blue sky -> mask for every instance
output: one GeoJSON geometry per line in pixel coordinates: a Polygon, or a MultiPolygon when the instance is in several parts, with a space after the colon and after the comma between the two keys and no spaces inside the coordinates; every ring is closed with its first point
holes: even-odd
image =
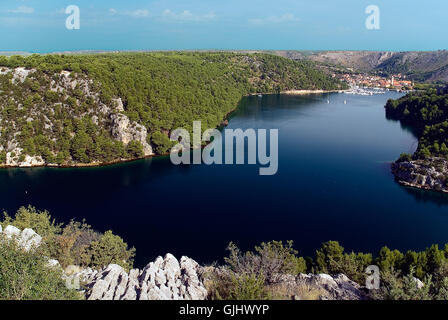
{"type": "Polygon", "coordinates": [[[448,1],[443,0],[339,0],[184,0],[22,0],[0,0],[0,51],[12,51],[47,52],[77,50],[157,50],[190,49],[286,49],[309,50],[425,50],[448,49],[446,31],[448,27],[448,1]],[[76,4],[81,10],[81,30],[67,30],[65,26],[65,7],[76,4]],[[380,8],[381,30],[367,30],[365,26],[365,8],[372,3],[380,8]]]}

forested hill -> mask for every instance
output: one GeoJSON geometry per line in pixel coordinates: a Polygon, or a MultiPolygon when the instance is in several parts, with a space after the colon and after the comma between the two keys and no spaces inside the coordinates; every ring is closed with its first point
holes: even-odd
{"type": "Polygon", "coordinates": [[[300,62],[265,54],[212,53],[166,52],[162,53],[128,53],[85,55],[41,55],[0,57],[0,105],[1,109],[0,164],[11,166],[97,164],[137,158],[146,155],[167,153],[171,145],[168,137],[171,130],[180,127],[190,129],[194,120],[202,120],[203,129],[217,127],[229,112],[233,110],[244,95],[255,93],[275,93],[293,89],[340,89],[343,85],[314,68],[313,62],[300,62]]]}
{"type": "Polygon", "coordinates": [[[415,128],[419,136],[419,144],[418,149],[414,157],[417,158],[428,158],[434,156],[448,158],[448,88],[442,88],[438,89],[428,89],[423,92],[419,92],[411,93],[397,100],[389,100],[386,105],[386,116],[392,119],[399,120],[404,124],[415,128]]]}

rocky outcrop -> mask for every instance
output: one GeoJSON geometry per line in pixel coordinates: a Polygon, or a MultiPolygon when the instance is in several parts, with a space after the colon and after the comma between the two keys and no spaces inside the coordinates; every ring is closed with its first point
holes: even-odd
{"type": "Polygon", "coordinates": [[[392,171],[397,181],[401,184],[407,186],[443,192],[448,192],[448,160],[434,157],[433,158],[396,162],[392,164],[392,171]]]}
{"type": "Polygon", "coordinates": [[[118,265],[113,264],[102,270],[98,271],[87,269],[77,274],[82,282],[86,282],[86,298],[90,300],[204,300],[207,296],[207,291],[203,284],[201,277],[201,267],[193,260],[186,257],[182,257],[179,262],[172,254],[167,254],[164,258],[160,257],[146,266],[143,270],[133,269],[128,272],[118,265]]]}
{"type": "Polygon", "coordinates": [[[326,274],[300,274],[296,276],[290,275],[283,275],[280,277],[278,282],[270,287],[272,292],[280,294],[281,299],[304,300],[365,300],[369,299],[365,288],[352,281],[346,276],[342,274],[334,276],[326,274]]]}
{"type": "Polygon", "coordinates": [[[9,225],[3,230],[0,225],[0,235],[5,237],[3,239],[9,240],[13,240],[17,241],[17,244],[26,251],[39,247],[42,243],[42,239],[40,235],[39,235],[31,229],[27,228],[22,231],[16,227],[9,225]]]}
{"type": "MultiPolygon", "coordinates": [[[[208,281],[214,281],[209,278],[211,274],[218,272],[228,272],[225,268],[203,267],[193,260],[187,257],[182,257],[179,261],[172,254],[167,254],[164,258],[159,257],[142,269],[133,269],[128,272],[116,264],[112,264],[101,270],[83,269],[78,266],[70,266],[64,269],[63,278],[70,284],[83,284],[73,289],[81,289],[87,300],[205,300],[208,296],[206,285],[208,281]]],[[[277,286],[292,288],[292,292],[298,292],[297,288],[307,287],[312,288],[318,292],[317,299],[324,300],[363,300],[368,299],[365,289],[342,274],[331,276],[327,274],[300,274],[296,276],[290,275],[280,275],[277,286]]],[[[38,247],[42,244],[42,238],[31,229],[21,230],[13,226],[7,226],[3,231],[0,225],[0,239],[7,241],[14,239],[24,250],[28,251],[38,247]]],[[[60,263],[56,260],[49,258],[47,268],[57,268],[62,270],[60,263]]],[[[423,288],[423,283],[415,278],[417,288],[423,288]]],[[[304,298],[295,294],[291,298],[299,301],[304,298]]]]}
{"type": "Polygon", "coordinates": [[[296,283],[304,283],[315,286],[319,288],[323,289],[324,293],[320,297],[321,300],[363,300],[367,299],[367,295],[365,293],[362,289],[360,285],[353,281],[343,274],[340,274],[333,277],[327,274],[320,274],[316,275],[312,274],[301,274],[296,277],[296,283]]]}
{"type": "Polygon", "coordinates": [[[145,156],[154,155],[153,150],[151,146],[147,141],[147,131],[145,127],[135,122],[131,122],[129,118],[123,114],[120,113],[111,115],[112,127],[112,134],[113,138],[122,142],[126,145],[132,141],[138,141],[142,144],[144,153],[145,156]]]}

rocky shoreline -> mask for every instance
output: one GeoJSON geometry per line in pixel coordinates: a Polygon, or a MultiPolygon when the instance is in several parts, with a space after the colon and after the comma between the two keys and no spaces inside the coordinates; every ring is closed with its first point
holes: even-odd
{"type": "MultiPolygon", "coordinates": [[[[127,271],[122,267],[116,264],[111,264],[100,270],[96,270],[89,268],[83,269],[78,266],[71,265],[63,269],[58,261],[53,259],[48,259],[47,268],[55,268],[61,270],[62,277],[68,288],[75,289],[88,300],[208,300],[213,289],[214,275],[230,272],[222,267],[202,266],[192,259],[183,256],[179,261],[172,254],[167,254],[164,258],[159,257],[142,269],[134,269],[127,271]]],[[[312,289],[316,294],[312,297],[321,300],[363,300],[368,299],[367,290],[351,280],[347,276],[340,274],[333,276],[326,274],[300,274],[296,275],[282,274],[275,285],[292,294],[286,297],[292,300],[300,300],[307,299],[306,292],[302,297],[296,293],[302,288],[312,289]]],[[[34,250],[44,243],[42,237],[31,229],[21,230],[8,224],[4,229],[0,228],[1,241],[17,241],[19,247],[26,251],[34,250]]]]}
{"type": "Polygon", "coordinates": [[[404,161],[399,161],[392,163],[391,168],[397,182],[405,186],[410,187],[441,192],[448,193],[448,160],[437,157],[432,157],[425,159],[420,159],[404,161]]]}

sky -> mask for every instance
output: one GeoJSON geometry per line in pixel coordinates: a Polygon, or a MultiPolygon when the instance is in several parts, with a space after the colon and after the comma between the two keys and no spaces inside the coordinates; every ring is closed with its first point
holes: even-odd
{"type": "Polygon", "coordinates": [[[448,1],[442,0],[268,0],[100,0],[0,0],[0,51],[23,51],[40,53],[85,50],[173,50],[206,49],[301,50],[376,50],[399,51],[448,49],[446,31],[448,27],[448,1]],[[80,10],[80,30],[70,30],[66,29],[66,19],[70,16],[64,12],[69,5],[76,5],[80,10]],[[366,9],[370,4],[379,7],[379,29],[366,29],[366,9]]]}

